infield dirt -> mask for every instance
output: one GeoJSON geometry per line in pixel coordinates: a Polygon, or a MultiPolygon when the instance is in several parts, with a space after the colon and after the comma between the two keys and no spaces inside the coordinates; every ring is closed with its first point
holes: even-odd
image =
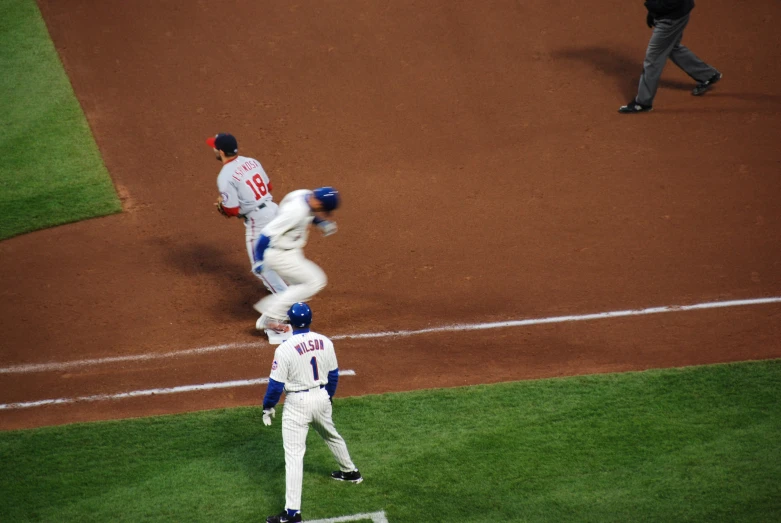
{"type": "MultiPolygon", "coordinates": [[[[262,341],[253,328],[256,316],[251,306],[265,291],[249,271],[240,221],[223,219],[214,210],[218,166],[203,139],[223,130],[237,135],[242,153],[260,159],[273,181],[276,201],[290,190],[334,184],[344,194],[337,236],[312,239],[305,252],[329,274],[329,286],[312,301],[316,330],[328,335],[415,328],[459,322],[492,321],[781,295],[781,154],[780,35],[781,3],[765,0],[742,12],[725,0],[714,0],[696,8],[683,42],[724,73],[724,80],[703,98],[689,95],[694,83],[669,63],[653,114],[619,115],[615,110],[633,96],[648,36],[642,7],[611,0],[595,11],[582,3],[367,2],[302,4],[234,2],[218,16],[210,2],[146,1],[127,3],[39,0],[39,6],[126,209],[123,214],[37,232],[0,243],[3,337],[2,366],[173,351],[226,343],[262,341]]],[[[341,367],[357,369],[357,377],[341,380],[340,396],[575,374],[781,357],[781,306],[768,306],[464,334],[434,334],[404,339],[346,340],[337,344],[341,367]]],[[[273,348],[41,373],[0,374],[0,404],[267,376],[273,348]]],[[[260,403],[262,387],[5,411],[0,416],[3,429],[260,403]]]]}

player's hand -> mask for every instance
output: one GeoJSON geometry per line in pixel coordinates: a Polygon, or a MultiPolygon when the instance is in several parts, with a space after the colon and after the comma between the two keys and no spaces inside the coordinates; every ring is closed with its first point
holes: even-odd
{"type": "Polygon", "coordinates": [[[259,261],[254,263],[252,267],[252,271],[256,274],[260,275],[262,273],[263,269],[263,261],[259,261]]]}
{"type": "Polygon", "coordinates": [[[221,201],[217,201],[215,204],[216,207],[218,212],[223,216],[227,218],[231,217],[225,210],[223,206],[221,201]]]}
{"type": "Polygon", "coordinates": [[[272,408],[263,410],[263,415],[262,420],[264,425],[269,427],[272,423],[271,417],[272,418],[276,417],[275,416],[275,410],[272,406],[272,408]]]}
{"type": "Polygon", "coordinates": [[[329,236],[336,233],[338,229],[336,222],[329,220],[323,220],[316,225],[322,230],[323,236],[329,236]]]}
{"type": "Polygon", "coordinates": [[[650,12],[648,12],[646,20],[646,22],[649,28],[653,28],[655,25],[655,21],[652,13],[650,12]]]}

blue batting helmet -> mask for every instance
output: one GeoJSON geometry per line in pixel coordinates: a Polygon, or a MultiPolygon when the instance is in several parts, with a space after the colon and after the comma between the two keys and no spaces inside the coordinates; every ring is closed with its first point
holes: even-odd
{"type": "Polygon", "coordinates": [[[322,187],[312,190],[315,197],[322,205],[324,211],[329,212],[338,208],[340,203],[340,198],[338,190],[329,186],[322,187]]]}
{"type": "Polygon", "coordinates": [[[311,324],[312,318],[312,312],[309,306],[303,302],[298,302],[291,306],[287,313],[291,326],[295,328],[306,328],[311,324]]]}

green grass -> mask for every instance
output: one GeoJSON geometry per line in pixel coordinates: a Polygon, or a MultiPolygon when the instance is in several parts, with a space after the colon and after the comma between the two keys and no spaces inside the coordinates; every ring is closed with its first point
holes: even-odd
{"type": "Polygon", "coordinates": [[[121,205],[98,151],[85,118],[63,69],[34,0],[3,0],[0,5],[0,104],[2,111],[0,118],[0,147],[3,152],[0,161],[0,239],[51,226],[122,211],[121,205]]]}
{"type": "MultiPolygon", "coordinates": [[[[362,485],[336,483],[326,477],[335,465],[325,445],[311,431],[305,466],[303,509],[309,519],[385,510],[390,522],[576,521],[580,522],[673,521],[779,521],[781,503],[781,360],[762,362],[536,381],[335,400],[335,420],[366,480],[362,485]]],[[[284,503],[284,464],[279,417],[271,428],[263,427],[259,408],[241,408],[181,415],[0,433],[0,521],[150,521],[225,522],[256,521],[281,509],[284,503]]]]}

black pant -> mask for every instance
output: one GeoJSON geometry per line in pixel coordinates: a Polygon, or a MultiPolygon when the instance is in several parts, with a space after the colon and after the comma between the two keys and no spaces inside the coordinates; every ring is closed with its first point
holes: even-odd
{"type": "Polygon", "coordinates": [[[705,82],[718,72],[718,71],[698,58],[694,53],[680,43],[685,29],[689,21],[689,14],[679,19],[674,20],[666,19],[657,19],[646,53],[638,89],[638,93],[635,99],[638,104],[652,106],[663,68],[666,64],[668,57],[679,67],[698,83],[705,82]]]}

